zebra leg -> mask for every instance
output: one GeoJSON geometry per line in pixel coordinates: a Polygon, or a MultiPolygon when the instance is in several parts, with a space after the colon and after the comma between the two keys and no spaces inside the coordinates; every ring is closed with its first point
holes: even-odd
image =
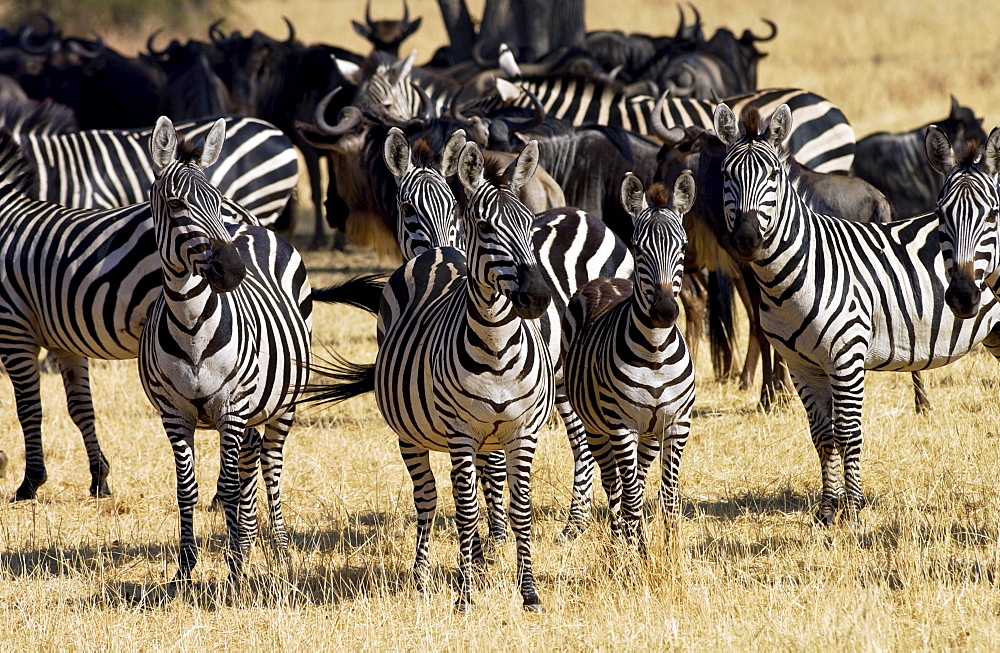
{"type": "Polygon", "coordinates": [[[96,497],[111,496],[107,480],[110,470],[109,464],[102,452],[96,435],[94,413],[89,382],[89,370],[87,358],[64,353],[55,353],[63,380],[69,414],[82,435],[88,458],[91,477],[90,495],[96,497]]]}
{"type": "Polygon", "coordinates": [[[437,496],[435,480],[430,466],[428,449],[399,440],[401,456],[413,483],[413,496],[417,518],[416,523],[417,535],[414,568],[414,578],[418,589],[426,588],[430,579],[429,552],[429,539],[435,513],[437,496]]]}
{"type": "Polygon", "coordinates": [[[637,441],[637,482],[639,501],[638,541],[637,539],[638,550],[641,555],[646,556],[647,552],[646,540],[643,526],[644,520],[644,491],[647,474],[653,461],[661,450],[661,444],[658,438],[640,436],[637,441]]]}
{"type": "Polygon", "coordinates": [[[180,542],[178,556],[178,569],[169,586],[172,592],[180,583],[187,582],[198,559],[194,534],[193,513],[197,501],[198,491],[194,468],[194,424],[179,416],[162,414],[162,419],[166,433],[170,441],[174,457],[176,476],[176,487],[180,524],[180,542]]]}
{"type": "Polygon", "coordinates": [[[588,442],[588,435],[581,420],[570,404],[562,381],[558,381],[556,389],[555,405],[565,425],[574,460],[574,473],[571,502],[567,524],[557,538],[558,542],[568,542],[577,538],[590,525],[593,487],[594,457],[588,442]]]}
{"type": "MultiPolygon", "coordinates": [[[[230,583],[237,588],[242,580],[244,554],[241,544],[246,537],[243,530],[245,516],[249,514],[250,506],[241,503],[242,490],[240,462],[244,455],[244,443],[249,450],[255,436],[247,434],[246,421],[237,414],[228,414],[223,419],[218,428],[220,436],[220,460],[219,493],[225,516],[228,535],[227,560],[230,571],[230,583]]],[[[252,459],[252,454],[248,452],[247,457],[252,459]]]]}
{"type": "Polygon", "coordinates": [[[638,441],[640,437],[635,433],[624,433],[612,437],[615,459],[622,486],[622,516],[626,541],[629,546],[638,546],[642,536],[642,489],[639,485],[638,441]]]}
{"type": "MultiPolygon", "coordinates": [[[[468,439],[465,443],[452,445],[451,454],[452,467],[451,474],[456,513],[456,524],[459,542],[459,597],[456,603],[456,609],[461,612],[470,612],[472,603],[472,568],[475,557],[475,546],[479,517],[479,507],[476,495],[476,483],[475,450],[468,439]]],[[[511,484],[511,520],[513,529],[517,537],[520,551],[520,536],[515,519],[514,486],[511,478],[507,478],[511,484]]],[[[508,471],[512,461],[508,456],[508,471]]]]}
{"type": "Polygon", "coordinates": [[[538,613],[542,612],[542,605],[536,589],[532,568],[531,553],[531,529],[532,511],[530,493],[530,475],[537,442],[534,438],[518,437],[506,445],[507,477],[510,493],[510,519],[517,546],[517,570],[519,586],[523,601],[523,607],[526,611],[538,613]]]}
{"type": "Polygon", "coordinates": [[[481,453],[477,454],[476,461],[477,473],[479,477],[488,512],[488,532],[490,541],[498,543],[507,540],[507,516],[503,501],[503,490],[505,482],[506,468],[505,456],[501,449],[487,454],[481,453]]]}
{"type": "Polygon", "coordinates": [[[658,497],[663,516],[665,527],[665,538],[668,543],[679,529],[681,516],[679,493],[677,489],[681,455],[690,431],[690,416],[684,416],[684,418],[679,417],[664,434],[661,456],[661,481],[658,497]]]}
{"type": "Polygon", "coordinates": [[[47,481],[47,474],[45,469],[41,430],[42,412],[40,393],[40,377],[38,359],[38,346],[25,344],[24,348],[0,350],[0,357],[14,387],[17,416],[23,432],[26,460],[24,477],[11,502],[34,499],[37,494],[37,489],[47,481]]]}
{"type": "Polygon", "coordinates": [[[822,489],[821,502],[817,518],[820,523],[827,526],[831,525],[835,519],[844,491],[843,463],[840,450],[834,438],[832,415],[832,390],[829,379],[824,377],[819,372],[807,375],[800,371],[792,370],[791,375],[808,416],[810,433],[820,461],[822,480],[822,489]]]}
{"type": "Polygon", "coordinates": [[[932,407],[926,392],[925,386],[920,372],[912,372],[911,377],[914,389],[915,399],[915,409],[917,414],[923,414],[931,410],[932,407]]]}
{"type": "Polygon", "coordinates": [[[615,460],[611,439],[608,435],[587,433],[589,447],[601,471],[602,484],[608,499],[609,525],[613,537],[620,537],[622,528],[621,518],[622,484],[615,460]]]}
{"type": "Polygon", "coordinates": [[[280,494],[280,485],[283,468],[283,446],[294,420],[294,409],[290,409],[284,414],[265,425],[260,457],[260,464],[268,499],[268,509],[276,551],[283,554],[287,553],[290,540],[283,517],[280,494]]]}
{"type": "Polygon", "coordinates": [[[832,389],[832,407],[834,439],[843,456],[843,468],[846,498],[844,517],[849,521],[856,521],[859,510],[865,506],[866,501],[861,487],[860,468],[863,437],[861,426],[862,409],[864,393],[865,370],[859,365],[854,369],[836,377],[832,389]]]}
{"type": "Polygon", "coordinates": [[[241,446],[238,464],[239,484],[239,504],[240,537],[239,545],[242,553],[245,557],[258,533],[257,507],[256,509],[258,469],[261,456],[261,439],[260,432],[253,428],[247,428],[241,446]]]}

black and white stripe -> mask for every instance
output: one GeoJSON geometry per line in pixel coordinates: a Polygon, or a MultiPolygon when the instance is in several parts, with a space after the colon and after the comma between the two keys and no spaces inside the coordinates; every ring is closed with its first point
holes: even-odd
{"type": "Polygon", "coordinates": [[[600,279],[585,284],[570,302],[564,317],[563,340],[564,375],[570,402],[590,434],[590,446],[601,469],[609,503],[613,532],[624,531],[627,540],[645,550],[641,524],[644,477],[657,451],[662,449],[660,500],[668,530],[677,523],[680,513],[677,485],[680,458],[690,430],[691,410],[695,399],[694,369],[685,341],[676,323],[687,239],[681,220],[694,201],[694,178],[686,171],[675,181],[672,201],[667,206],[664,187],[650,189],[651,205],[638,178],[628,174],[622,185],[622,200],[633,219],[635,227],[632,248],[636,266],[631,279],[600,279]]]}
{"type": "Polygon", "coordinates": [[[140,340],[139,375],[148,398],[158,409],[174,453],[180,521],[180,551],[175,581],[187,580],[197,560],[192,517],[198,493],[194,469],[193,433],[196,428],[214,428],[220,432],[220,474],[218,486],[229,534],[227,557],[234,580],[239,579],[243,558],[256,532],[256,473],[259,458],[268,494],[269,508],[279,549],[287,549],[288,539],[282,517],[279,492],[283,443],[293,422],[295,403],[308,379],[311,325],[310,289],[304,265],[292,245],[262,227],[230,227],[220,218],[221,196],[202,172],[219,157],[225,137],[225,120],[217,120],[205,138],[204,150],[198,150],[180,140],[168,118],[161,117],[151,137],[151,154],[158,173],[150,194],[153,219],[162,272],[162,292],[152,307],[140,340]]]}
{"type": "MultiPolygon", "coordinates": [[[[28,129],[15,133],[28,157],[34,162],[37,172],[36,198],[70,207],[98,209],[122,207],[147,201],[155,170],[148,154],[152,128],[143,129],[66,131],[51,134],[48,130],[28,129]]],[[[269,123],[250,117],[225,116],[228,137],[220,161],[211,171],[208,179],[222,194],[250,211],[264,226],[273,225],[285,207],[298,181],[298,165],[296,152],[289,138],[269,123]]],[[[203,119],[179,124],[176,129],[193,143],[206,135],[215,119],[203,119]]]]}
{"type": "MultiPolygon", "coordinates": [[[[725,215],[735,253],[748,262],[761,287],[761,326],[769,341],[785,359],[808,415],[813,442],[822,463],[823,490],[820,518],[829,524],[843,500],[847,516],[852,519],[864,503],[860,475],[862,437],[861,420],[865,374],[867,370],[912,371],[938,367],[960,358],[998,327],[1000,308],[992,296],[980,302],[969,319],[957,319],[944,302],[947,279],[940,251],[938,219],[933,214],[886,224],[859,224],[816,214],[790,186],[785,152],[781,146],[791,129],[791,111],[780,106],[768,123],[756,112],[745,111],[739,125],[730,108],[721,104],[715,115],[715,130],[728,147],[723,167],[725,215]]],[[[993,342],[992,354],[1000,356],[997,342],[993,342]]]]}

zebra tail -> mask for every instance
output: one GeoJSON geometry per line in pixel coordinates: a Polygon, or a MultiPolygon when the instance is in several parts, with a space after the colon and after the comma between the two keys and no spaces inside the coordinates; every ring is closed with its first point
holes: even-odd
{"type": "Polygon", "coordinates": [[[735,349],[735,340],[733,316],[733,284],[730,276],[719,268],[710,272],[708,280],[709,314],[709,340],[712,364],[716,377],[724,377],[729,373],[735,349]]]}
{"type": "Polygon", "coordinates": [[[343,282],[319,289],[313,289],[311,295],[313,301],[328,303],[346,304],[366,311],[373,314],[378,313],[386,277],[378,274],[369,274],[354,277],[343,282]]]}
{"type": "Polygon", "coordinates": [[[329,360],[320,359],[320,364],[314,362],[308,365],[311,379],[321,378],[321,382],[311,382],[305,387],[302,398],[296,403],[301,404],[321,405],[337,404],[345,400],[375,391],[375,364],[353,363],[328,350],[329,360]]]}

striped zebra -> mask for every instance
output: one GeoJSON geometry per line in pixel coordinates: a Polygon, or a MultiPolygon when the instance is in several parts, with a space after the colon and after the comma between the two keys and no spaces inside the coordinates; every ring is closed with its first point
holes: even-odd
{"type": "MultiPolygon", "coordinates": [[[[586,431],[570,404],[563,385],[559,349],[561,315],[570,298],[583,283],[598,277],[628,277],[634,264],[627,248],[602,222],[579,210],[553,209],[536,215],[532,223],[532,242],[545,279],[554,296],[552,306],[540,320],[540,328],[550,347],[556,367],[556,407],[566,427],[574,460],[574,481],[567,526],[559,536],[562,541],[573,539],[585,529],[589,521],[593,481],[594,462],[587,443],[586,431]]],[[[422,138],[416,141],[412,153],[403,132],[395,128],[390,131],[384,146],[385,161],[397,181],[398,222],[397,237],[400,248],[408,258],[432,247],[450,246],[465,249],[464,235],[454,213],[455,197],[443,178],[457,172],[457,156],[465,142],[464,131],[457,130],[446,143],[441,158],[440,170],[432,165],[433,152],[422,138]]],[[[497,452],[489,455],[482,478],[490,512],[490,532],[495,540],[505,536],[502,496],[503,453],[497,452]]],[[[444,288],[431,288],[429,292],[440,295],[444,288]]],[[[380,320],[378,335],[381,341],[384,320],[380,320]]],[[[451,282],[439,276],[439,283],[451,282]]],[[[390,304],[383,311],[395,310],[390,304]]]]}
{"type": "MultiPolygon", "coordinates": [[[[694,126],[712,130],[712,118],[717,102],[687,98],[632,96],[597,83],[570,78],[521,79],[517,84],[537,97],[548,116],[565,120],[575,125],[596,124],[620,127],[651,137],[659,137],[654,122],[665,129],[694,126]]],[[[843,113],[829,100],[805,90],[784,88],[759,90],[723,100],[736,112],[750,105],[756,106],[762,114],[769,115],[780,105],[787,104],[792,111],[796,126],[789,139],[788,148],[800,163],[818,172],[848,172],[854,157],[855,134],[843,113]]],[[[526,94],[521,94],[513,104],[530,109],[533,100],[526,94]]]]}
{"type": "Polygon", "coordinates": [[[997,175],[1000,171],[1000,127],[994,128],[983,147],[975,140],[960,144],[956,152],[948,136],[938,126],[930,125],[925,136],[926,156],[933,169],[944,176],[944,183],[938,197],[935,215],[939,218],[939,241],[948,283],[944,301],[958,318],[971,318],[980,308],[983,289],[1000,299],[1000,192],[997,175]]]}
{"type": "MultiPolygon", "coordinates": [[[[83,437],[91,474],[90,494],[94,496],[109,496],[108,478],[110,467],[97,439],[89,381],[88,359],[120,360],[136,357],[140,333],[149,309],[160,289],[160,266],[149,203],[102,211],[68,208],[31,199],[28,194],[34,183],[33,167],[7,129],[0,129],[0,358],[11,379],[25,444],[25,473],[14,500],[32,499],[47,478],[42,447],[39,348],[47,348],[55,357],[63,376],[69,413],[83,437]]],[[[222,206],[227,222],[255,224],[254,217],[227,199],[222,206]]]]}
{"type": "MultiPolygon", "coordinates": [[[[865,503],[860,480],[862,436],[861,417],[866,370],[913,371],[937,367],[958,359],[998,328],[1000,308],[991,296],[969,319],[957,319],[944,302],[947,278],[940,252],[938,218],[932,214],[886,224],[849,222],[815,213],[790,186],[787,153],[782,147],[792,126],[790,108],[781,105],[767,122],[755,108],[745,109],[739,122],[725,103],[717,108],[714,122],[717,134],[728,145],[722,171],[724,212],[734,252],[748,263],[761,286],[761,326],[768,339],[785,360],[808,415],[811,435],[822,465],[823,490],[819,519],[831,524],[841,506],[850,520],[865,503]]],[[[1000,341],[984,341],[991,353],[1000,358],[1000,341]]]]}
{"type": "Polygon", "coordinates": [[[162,274],[162,291],[151,308],[141,336],[138,358],[140,379],[147,396],[159,411],[174,454],[180,522],[180,548],[175,583],[188,580],[197,556],[192,511],[197,500],[193,437],[195,428],[216,428],[220,434],[220,476],[218,486],[229,534],[227,557],[233,580],[239,581],[243,559],[256,532],[256,480],[258,459],[263,473],[278,547],[285,550],[289,541],[282,518],[279,490],[283,443],[293,422],[295,402],[308,380],[312,307],[306,270],[295,248],[274,233],[260,227],[228,227],[220,217],[221,196],[203,172],[220,157],[225,138],[225,119],[217,120],[205,138],[203,149],[198,149],[180,137],[167,117],[159,118],[149,146],[158,175],[152,187],[150,201],[162,274]]]}
{"type": "Polygon", "coordinates": [[[646,551],[641,526],[643,490],[646,472],[657,451],[662,448],[660,500],[669,537],[671,525],[676,525],[680,515],[677,482],[680,458],[690,430],[691,411],[695,397],[693,364],[680,329],[676,325],[687,238],[681,220],[694,203],[695,183],[689,170],[676,179],[671,200],[664,185],[654,184],[647,195],[639,178],[628,174],[621,188],[622,203],[633,218],[635,228],[632,247],[636,266],[631,279],[599,279],[585,284],[571,300],[565,314],[562,346],[566,381],[570,402],[589,432],[590,446],[600,467],[608,496],[613,532],[623,531],[628,541],[646,551]]]}
{"type": "MultiPolygon", "coordinates": [[[[55,107],[44,102],[36,107],[0,106],[0,123],[9,126],[37,170],[37,183],[32,195],[38,199],[76,208],[107,209],[147,202],[149,189],[155,177],[153,163],[148,155],[152,129],[92,130],[70,131],[55,107]]],[[[274,224],[285,208],[298,181],[298,161],[292,142],[278,129],[266,122],[250,117],[226,116],[227,140],[219,162],[211,172],[210,181],[220,192],[252,213],[265,227],[274,224]]],[[[177,128],[188,140],[195,141],[206,136],[215,119],[202,119],[179,124],[177,128]]]]}
{"type": "Polygon", "coordinates": [[[543,277],[531,243],[532,215],[517,198],[515,191],[533,175],[537,162],[537,143],[531,142],[506,171],[484,157],[474,142],[465,144],[458,159],[458,176],[469,197],[462,224],[468,241],[466,255],[453,248],[433,248],[407,262],[391,276],[384,292],[380,314],[382,339],[374,368],[367,368],[352,386],[337,385],[316,399],[342,399],[374,389],[380,412],[399,437],[400,451],[413,483],[418,526],[414,570],[418,585],[425,586],[429,575],[429,538],[437,497],[428,451],[448,451],[452,459],[452,477],[460,550],[459,611],[469,611],[472,601],[472,565],[485,563],[478,528],[479,511],[475,493],[476,453],[504,449],[511,498],[509,514],[517,545],[518,580],[525,610],[539,611],[542,607],[535,586],[530,553],[531,508],[529,482],[538,433],[554,406],[555,387],[549,345],[535,322],[551,304],[551,293],[543,277]],[[444,294],[429,290],[443,285],[444,294]]]}

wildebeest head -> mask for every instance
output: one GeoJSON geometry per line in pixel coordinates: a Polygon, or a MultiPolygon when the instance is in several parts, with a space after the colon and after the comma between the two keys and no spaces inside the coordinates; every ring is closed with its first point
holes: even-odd
{"type": "Polygon", "coordinates": [[[410,22],[406,0],[403,0],[403,17],[398,20],[390,20],[386,19],[373,21],[370,12],[371,0],[367,0],[365,12],[365,25],[355,21],[351,21],[355,31],[363,38],[372,43],[374,50],[388,53],[394,57],[398,56],[400,44],[420,27],[422,18],[418,18],[410,22]]]}

